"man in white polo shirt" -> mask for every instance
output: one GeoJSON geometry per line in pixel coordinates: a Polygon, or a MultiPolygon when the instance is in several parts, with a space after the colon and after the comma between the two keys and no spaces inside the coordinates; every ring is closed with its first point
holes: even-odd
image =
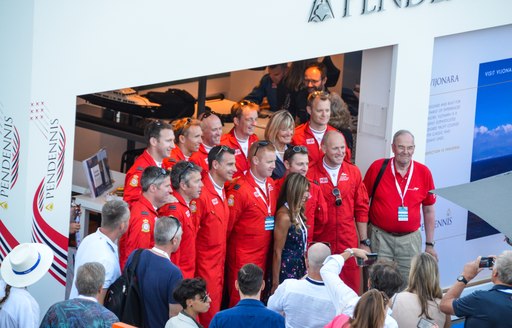
{"type": "MultiPolygon", "coordinates": [[[[101,225],[96,232],[89,235],[83,239],[77,251],[75,261],[75,268],[78,269],[82,264],[90,262],[100,262],[105,268],[105,279],[102,291],[98,299],[102,305],[108,288],[121,274],[117,244],[115,242],[126,232],[129,223],[130,213],[127,203],[121,200],[113,200],[104,204],[102,211],[102,218],[101,225]]],[[[74,298],[78,296],[78,292],[75,285],[76,277],[75,276],[70,296],[70,298],[74,298]]]]}

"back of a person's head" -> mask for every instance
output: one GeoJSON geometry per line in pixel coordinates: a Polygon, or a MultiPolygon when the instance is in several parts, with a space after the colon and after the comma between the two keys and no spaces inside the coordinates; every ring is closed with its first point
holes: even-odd
{"type": "Polygon", "coordinates": [[[99,292],[103,285],[105,280],[105,270],[104,266],[100,263],[96,262],[89,262],[80,266],[77,271],[77,276],[75,284],[77,290],[80,295],[94,297],[99,292]]]}
{"type": "Polygon", "coordinates": [[[129,219],[130,211],[129,213],[128,204],[122,200],[115,199],[107,202],[103,205],[102,210],[101,222],[101,226],[110,229],[114,229],[118,227],[122,222],[129,219]]]}
{"type": "Polygon", "coordinates": [[[261,289],[263,281],[263,272],[261,268],[254,264],[250,263],[245,265],[239,270],[238,275],[238,284],[240,291],[243,295],[249,296],[253,296],[258,294],[261,289]]]}
{"type": "Polygon", "coordinates": [[[331,92],[331,116],[329,122],[329,124],[339,130],[349,128],[350,124],[350,113],[347,104],[343,100],[339,94],[331,92]]]}
{"type": "Polygon", "coordinates": [[[417,295],[419,300],[422,311],[421,310],[421,315],[425,315],[428,319],[432,319],[428,311],[428,301],[433,301],[437,298],[442,298],[442,290],[440,286],[439,271],[437,261],[433,256],[427,253],[421,253],[414,256],[411,262],[411,269],[409,275],[409,284],[406,290],[417,295]]]}
{"type": "Polygon", "coordinates": [[[397,292],[399,291],[404,283],[403,279],[399,271],[398,271],[396,263],[385,259],[380,259],[375,263],[371,266],[369,280],[370,278],[370,287],[378,290],[383,292],[390,298],[397,292]]]}
{"type": "Polygon", "coordinates": [[[495,269],[497,273],[497,276],[500,281],[505,284],[512,285],[512,251],[507,250],[497,257],[495,265],[495,269]]]}
{"type": "Polygon", "coordinates": [[[171,242],[175,237],[180,238],[182,233],[181,225],[178,219],[174,217],[170,216],[164,216],[158,218],[155,223],[154,234],[154,240],[156,245],[162,246],[166,245],[171,242]]]}
{"type": "Polygon", "coordinates": [[[322,267],[323,263],[328,256],[331,255],[331,250],[326,244],[318,242],[310,246],[307,253],[307,259],[309,268],[308,271],[319,272],[321,267],[322,267]]]}
{"type": "Polygon", "coordinates": [[[382,292],[375,289],[371,289],[363,294],[355,307],[353,317],[349,320],[350,328],[383,328],[386,316],[386,306],[390,299],[382,292]]]}

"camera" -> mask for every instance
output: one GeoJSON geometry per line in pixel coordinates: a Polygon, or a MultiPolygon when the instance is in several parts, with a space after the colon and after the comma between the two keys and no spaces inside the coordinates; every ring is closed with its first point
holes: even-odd
{"type": "Polygon", "coordinates": [[[367,256],[367,260],[363,260],[363,259],[358,257],[356,260],[357,260],[357,265],[360,266],[367,266],[371,265],[377,261],[378,254],[376,253],[368,253],[367,256]]]}
{"type": "Polygon", "coordinates": [[[481,257],[479,264],[479,268],[489,268],[493,267],[495,259],[492,257],[481,257]]]}

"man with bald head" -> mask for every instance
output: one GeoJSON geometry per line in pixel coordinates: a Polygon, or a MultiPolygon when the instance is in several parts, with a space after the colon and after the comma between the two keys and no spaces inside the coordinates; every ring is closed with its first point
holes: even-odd
{"type": "Polygon", "coordinates": [[[385,159],[376,160],[369,168],[364,178],[364,182],[369,193],[373,193],[369,214],[371,243],[372,250],[378,253],[380,258],[385,258],[396,262],[406,284],[407,283],[411,260],[415,255],[421,253],[422,247],[420,228],[422,211],[425,225],[425,251],[437,258],[437,254],[434,248],[435,211],[434,206],[436,200],[435,195],[428,191],[435,189],[431,171],[424,165],[412,160],[415,148],[414,137],[410,131],[400,130],[395,133],[392,143],[393,158],[389,159],[389,165],[384,165],[385,159]],[[380,181],[376,184],[377,177],[383,168],[380,181]]]}
{"type": "Polygon", "coordinates": [[[207,112],[202,116],[200,125],[202,132],[202,141],[197,152],[193,153],[189,159],[189,161],[197,165],[202,168],[201,174],[203,178],[207,175],[209,171],[208,156],[210,150],[214,147],[220,144],[222,133],[222,123],[219,117],[211,112],[207,112]]]}
{"type": "MultiPolygon", "coordinates": [[[[368,247],[364,245],[359,246],[360,242],[367,239],[368,203],[368,195],[359,170],[355,165],[344,161],[347,149],[343,135],[337,131],[327,131],[320,145],[324,154],[322,160],[308,170],[308,177],[315,183],[319,185],[328,208],[327,221],[319,228],[321,232],[318,240],[329,242],[333,253],[339,254],[350,248],[362,248],[369,251],[368,247]]],[[[360,288],[360,271],[354,259],[350,258],[341,272],[341,279],[358,294],[360,288]]]]}
{"type": "Polygon", "coordinates": [[[286,279],[279,285],[275,292],[269,299],[267,308],[280,313],[285,317],[286,323],[286,327],[323,327],[334,318],[336,313],[333,302],[331,300],[327,289],[320,274],[320,270],[325,260],[331,253],[330,248],[326,245],[322,243],[315,243],[308,249],[306,265],[308,274],[304,279],[286,279]]]}

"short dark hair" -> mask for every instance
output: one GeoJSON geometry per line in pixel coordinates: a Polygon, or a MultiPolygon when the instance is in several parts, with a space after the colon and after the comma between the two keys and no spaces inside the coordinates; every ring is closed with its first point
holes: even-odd
{"type": "Polygon", "coordinates": [[[151,184],[158,186],[162,183],[164,179],[170,175],[170,172],[162,168],[155,166],[149,166],[145,168],[142,174],[140,182],[141,183],[142,191],[145,192],[148,190],[151,184]]]}
{"type": "Polygon", "coordinates": [[[321,79],[322,79],[326,78],[327,74],[327,67],[321,62],[315,62],[308,64],[304,71],[305,74],[305,71],[311,68],[315,68],[319,70],[321,73],[321,79]]]}
{"type": "Polygon", "coordinates": [[[187,308],[186,301],[190,299],[194,299],[196,295],[203,297],[206,295],[206,282],[201,278],[195,278],[191,279],[185,279],[181,281],[175,289],[173,293],[174,298],[184,309],[187,308]]]}
{"type": "Polygon", "coordinates": [[[122,200],[115,199],[105,203],[102,208],[101,217],[101,224],[102,226],[110,229],[118,227],[123,221],[122,219],[128,214],[127,219],[125,220],[129,220],[130,213],[128,208],[128,204],[122,200]]]}
{"type": "Polygon", "coordinates": [[[282,69],[286,69],[288,66],[288,64],[286,63],[281,63],[279,64],[270,65],[269,64],[268,69],[273,69],[279,67],[282,69]]]}
{"type": "Polygon", "coordinates": [[[248,296],[252,296],[257,294],[261,289],[263,281],[263,270],[255,264],[250,263],[245,265],[239,270],[238,275],[238,285],[241,293],[248,296]]]}
{"type": "Polygon", "coordinates": [[[303,154],[308,155],[308,151],[306,147],[304,146],[291,146],[285,150],[283,157],[283,161],[289,161],[297,154],[303,154]]]}
{"type": "Polygon", "coordinates": [[[233,104],[230,111],[231,113],[232,118],[236,118],[240,119],[242,117],[243,109],[248,108],[258,111],[260,110],[259,105],[251,101],[247,100],[242,100],[238,102],[233,104]]]}
{"type": "Polygon", "coordinates": [[[144,130],[144,136],[147,143],[149,145],[151,137],[152,138],[156,138],[157,140],[160,136],[161,129],[162,130],[167,129],[172,130],[172,126],[168,123],[158,120],[154,120],[147,124],[144,130]]]}
{"type": "Polygon", "coordinates": [[[219,145],[214,147],[209,151],[208,156],[208,164],[210,171],[212,168],[212,164],[214,160],[221,162],[223,159],[224,155],[226,152],[234,155],[235,154],[235,150],[226,146],[222,145],[219,145]]]}
{"type": "Polygon", "coordinates": [[[192,172],[198,172],[200,173],[202,169],[197,165],[187,161],[182,160],[176,163],[173,167],[171,171],[171,185],[174,191],[179,190],[179,185],[182,180],[187,184],[188,184],[189,177],[192,172]]]}
{"type": "Polygon", "coordinates": [[[383,292],[390,298],[397,292],[401,290],[404,282],[403,278],[399,272],[396,263],[385,259],[381,259],[371,266],[369,280],[370,278],[370,287],[378,290],[383,292]]]}

